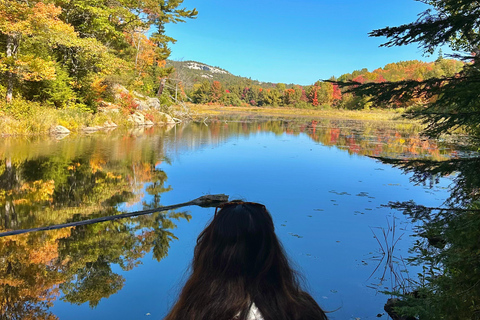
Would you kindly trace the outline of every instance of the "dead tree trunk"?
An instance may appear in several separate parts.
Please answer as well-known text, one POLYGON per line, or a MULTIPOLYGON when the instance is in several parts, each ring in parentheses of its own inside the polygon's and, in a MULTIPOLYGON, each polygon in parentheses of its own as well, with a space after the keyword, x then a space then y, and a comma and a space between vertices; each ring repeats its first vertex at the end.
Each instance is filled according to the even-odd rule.
POLYGON ((166 82, 167 79, 165 78, 163 78, 160 83, 160 86, 157 92, 157 96, 160 97, 162 95, 166 82))
MULTIPOLYGON (((17 49, 18 47, 17 42, 18 44, 17 37, 14 35, 7 35, 6 44, 6 56, 8 61, 9 61, 13 58, 14 60, 16 57, 17 49)), ((13 95, 14 76, 15 76, 11 69, 14 66, 10 66, 6 73, 7 86, 6 101, 8 103, 12 101, 13 95)))

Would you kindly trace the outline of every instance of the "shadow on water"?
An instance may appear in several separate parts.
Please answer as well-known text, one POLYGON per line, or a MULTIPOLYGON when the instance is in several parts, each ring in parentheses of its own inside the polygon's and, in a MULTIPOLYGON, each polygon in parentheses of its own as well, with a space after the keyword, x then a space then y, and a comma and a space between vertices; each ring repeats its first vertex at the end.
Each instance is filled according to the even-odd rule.
MULTIPOLYGON (((413 175, 413 182, 434 184, 438 176, 453 175, 452 192, 447 209, 421 207, 413 203, 390 203, 392 208, 399 209, 421 223, 416 231, 419 238, 414 249, 419 253, 412 262, 424 264, 424 271, 419 280, 419 295, 435 301, 456 295, 436 311, 459 304, 467 310, 478 312, 480 278, 467 270, 479 270, 478 259, 470 259, 466 253, 477 252, 480 226, 478 198, 479 183, 477 174, 480 163, 474 158, 464 160, 451 158, 466 152, 453 144, 423 139, 417 134, 420 129, 410 124, 383 124, 354 121, 297 118, 271 119, 238 116, 237 118, 215 118, 206 123, 191 123, 166 130, 157 128, 88 136, 70 136, 61 140, 35 139, 7 139, 0 147, 0 231, 38 227, 116 214, 136 208, 146 209, 161 206, 161 195, 173 189, 166 184, 167 174, 159 168, 162 162, 170 163, 177 154, 190 150, 220 146, 232 137, 261 135, 267 133, 283 136, 307 135, 312 141, 356 155, 376 157, 379 161, 399 168, 413 175), (474 297, 467 307, 459 302, 467 297, 474 297), (435 246, 430 241, 437 238, 441 240, 435 246)), ((122 289, 126 279, 114 271, 114 265, 125 271, 134 269, 146 254, 151 252, 158 262, 166 256, 172 240, 176 239, 174 232, 176 220, 190 220, 190 214, 182 211, 168 212, 85 226, 0 238, 0 319, 20 319, 31 318, 52 319, 57 318, 48 310, 58 298, 73 304, 88 303, 92 307, 122 289)), ((380 242, 381 237, 377 232, 377 238, 382 245, 388 264, 393 265, 392 247, 380 242)), ((390 225, 383 232, 384 239, 397 239, 398 235, 392 234, 397 227, 390 225)), ((433 312, 428 308, 420 312, 433 312)))
POLYGON ((480 240, 480 177, 478 173, 480 168, 480 157, 474 156, 440 161, 430 160, 401 160, 385 158, 377 158, 383 163, 392 165, 411 175, 411 181, 417 184, 432 186, 438 183, 440 177, 453 176, 449 187, 450 196, 441 207, 430 207, 410 201, 392 201, 387 206, 400 211, 414 222, 416 239, 411 250, 414 254, 409 260, 410 264, 422 266, 422 271, 418 276, 418 280, 407 290, 395 290, 394 294, 402 299, 390 299, 386 306, 392 316, 399 314, 408 317, 422 319, 480 319, 480 240))

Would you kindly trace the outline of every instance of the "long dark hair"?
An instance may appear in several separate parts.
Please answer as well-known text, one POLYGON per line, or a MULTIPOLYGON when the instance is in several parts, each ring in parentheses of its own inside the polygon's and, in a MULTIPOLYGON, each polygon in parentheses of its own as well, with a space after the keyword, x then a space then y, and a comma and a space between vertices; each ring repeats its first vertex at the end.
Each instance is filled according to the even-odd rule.
POLYGON ((327 319, 324 312, 310 295, 301 289, 296 274, 290 266, 284 250, 275 233, 271 216, 263 205, 256 203, 233 201, 223 205, 211 222, 199 235, 195 249, 191 275, 185 285, 178 300, 164 320, 219 320, 246 319, 252 303, 256 305, 265 320, 282 320, 327 319))

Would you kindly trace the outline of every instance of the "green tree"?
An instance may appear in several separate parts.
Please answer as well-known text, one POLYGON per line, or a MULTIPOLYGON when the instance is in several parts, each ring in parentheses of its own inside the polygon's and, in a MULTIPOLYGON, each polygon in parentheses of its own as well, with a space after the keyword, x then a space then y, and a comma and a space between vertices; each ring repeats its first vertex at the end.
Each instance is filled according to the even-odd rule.
POLYGON ((271 88, 273 89, 268 89, 264 90, 267 92, 263 92, 263 96, 264 104, 268 106, 280 106, 282 103, 282 91, 281 91, 276 88, 271 88))
POLYGON ((198 83, 194 84, 192 96, 194 103, 198 103, 202 104, 210 102, 211 98, 211 87, 210 83, 206 80, 205 80, 200 83, 198 83))
POLYGON ((223 105, 230 106, 239 106, 243 103, 242 102, 236 93, 228 92, 226 92, 222 97, 221 102, 223 105))
POLYGON ((276 89, 277 89, 282 92, 285 90, 286 90, 286 85, 283 83, 277 83, 276 85, 276 89))

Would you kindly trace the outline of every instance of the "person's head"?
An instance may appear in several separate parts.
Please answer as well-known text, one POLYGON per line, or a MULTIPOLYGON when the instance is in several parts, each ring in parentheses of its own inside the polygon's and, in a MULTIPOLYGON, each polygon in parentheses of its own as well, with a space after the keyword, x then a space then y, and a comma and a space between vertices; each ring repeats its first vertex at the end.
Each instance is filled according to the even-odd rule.
POLYGON ((232 201, 218 207, 212 220, 198 237, 192 265, 192 273, 181 293, 180 298, 166 318, 170 320, 184 319, 221 320, 245 319, 251 304, 255 303, 265 320, 302 319, 326 319, 324 313, 310 295, 301 290, 295 273, 291 268, 282 246, 276 235, 272 218, 264 205, 250 202, 232 201))
POLYGON ((281 270, 285 272, 289 271, 287 260, 275 233, 273 221, 271 216, 264 205, 250 202, 232 201, 217 208, 214 218, 199 236, 195 250, 193 265, 193 273, 200 272, 204 277, 221 278, 226 281, 234 279, 236 281, 243 280, 246 288, 257 285, 268 275, 270 277, 274 276, 278 277, 281 270))

